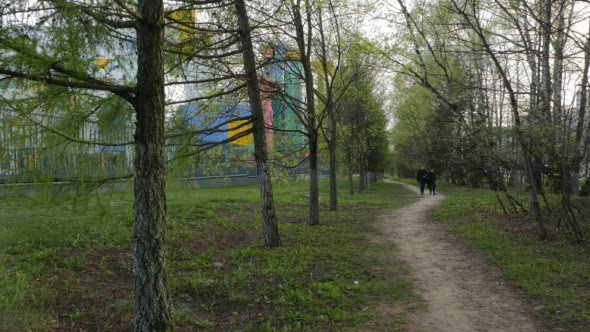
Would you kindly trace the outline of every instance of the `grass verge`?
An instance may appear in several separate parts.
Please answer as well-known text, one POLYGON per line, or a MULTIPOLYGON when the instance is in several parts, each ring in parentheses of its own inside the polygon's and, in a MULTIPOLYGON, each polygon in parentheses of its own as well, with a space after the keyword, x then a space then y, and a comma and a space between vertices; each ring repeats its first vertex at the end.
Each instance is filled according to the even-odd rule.
MULTIPOLYGON (((412 309, 419 301, 407 278, 404 264, 390 256, 394 248, 375 245, 370 239, 377 231, 372 223, 383 210, 408 204, 416 200, 397 185, 377 183, 361 195, 346 195, 346 182, 340 182, 339 211, 327 211, 327 198, 321 198, 321 226, 307 226, 307 182, 275 183, 275 197, 283 247, 269 250, 262 247, 261 220, 258 204, 258 186, 169 191, 168 245, 167 258, 175 324, 178 330, 270 331, 312 330, 358 330, 372 325, 379 306, 388 306, 396 309, 390 320, 382 323, 381 330, 398 330, 404 322, 404 311, 412 309), (387 260, 373 260, 377 257, 391 257, 387 260)), ((36 201, 23 198, 0 199, 0 330, 13 331, 29 330, 52 331, 128 331, 131 326, 132 304, 132 281, 130 239, 132 223, 132 197, 128 194, 111 194, 66 200, 36 201)), ((321 192, 327 192, 327 183, 322 183, 321 192)))
MULTIPOLYGON (((571 244, 555 228, 556 222, 548 217, 546 221, 552 233, 551 240, 540 241, 536 238, 533 223, 528 214, 503 214, 494 192, 488 190, 453 187, 440 183, 439 192, 445 193, 448 197, 433 214, 434 219, 447 225, 449 229, 466 239, 469 244, 484 251, 493 262, 501 268, 508 279, 524 296, 530 300, 539 318, 547 324, 549 330, 578 331, 588 331, 590 327, 590 254, 590 245, 586 244, 571 244)), ((586 201, 584 205, 590 208, 590 204, 586 201)))

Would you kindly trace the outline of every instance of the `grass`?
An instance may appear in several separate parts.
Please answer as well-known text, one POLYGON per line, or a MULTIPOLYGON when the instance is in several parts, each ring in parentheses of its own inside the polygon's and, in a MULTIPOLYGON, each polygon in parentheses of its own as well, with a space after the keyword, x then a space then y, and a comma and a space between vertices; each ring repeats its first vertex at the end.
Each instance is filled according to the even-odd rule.
MULTIPOLYGON (((377 231, 373 226, 376 216, 384 210, 412 203, 416 197, 407 195, 398 185, 377 183, 361 195, 348 196, 345 182, 339 182, 339 211, 327 211, 327 183, 321 183, 321 226, 307 226, 307 182, 275 183, 274 192, 283 247, 270 250, 263 248, 261 217, 258 205, 258 187, 252 186, 168 191, 167 261, 176 328, 185 331, 204 329, 231 331, 358 330, 374 325, 378 306, 385 304, 398 309, 399 314, 383 324, 380 329, 399 330, 405 321, 404 312, 416 307, 420 301, 412 289, 405 265, 391 256, 393 248, 377 245, 369 240, 377 231)), ((0 330, 13 331, 31 330, 48 331, 60 330, 125 331, 131 328, 132 302, 132 278, 130 238, 133 219, 131 194, 77 197, 73 200, 4 198, 0 202, 0 330)))
MULTIPOLYGON (((514 214, 504 215, 495 195, 492 191, 452 187, 441 183, 439 191, 449 196, 433 214, 435 219, 448 225, 449 229, 468 240, 468 244, 484 251, 492 262, 500 267, 509 280, 532 304, 538 317, 546 323, 551 330, 558 329, 566 331, 588 331, 590 327, 590 254, 590 245, 569 243, 562 233, 555 228, 555 222, 548 218, 546 221, 552 234, 551 239, 547 241, 540 241, 536 238, 533 224, 528 214, 514 214)), ((584 202, 588 209, 589 204, 584 202)))

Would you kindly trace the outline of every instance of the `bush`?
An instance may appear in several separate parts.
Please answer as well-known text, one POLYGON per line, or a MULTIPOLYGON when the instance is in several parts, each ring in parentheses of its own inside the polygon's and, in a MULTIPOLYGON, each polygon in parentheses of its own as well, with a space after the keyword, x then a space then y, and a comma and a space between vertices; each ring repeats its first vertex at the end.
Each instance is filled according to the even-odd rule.
POLYGON ((590 178, 587 178, 584 182, 579 192, 580 196, 590 196, 590 178))

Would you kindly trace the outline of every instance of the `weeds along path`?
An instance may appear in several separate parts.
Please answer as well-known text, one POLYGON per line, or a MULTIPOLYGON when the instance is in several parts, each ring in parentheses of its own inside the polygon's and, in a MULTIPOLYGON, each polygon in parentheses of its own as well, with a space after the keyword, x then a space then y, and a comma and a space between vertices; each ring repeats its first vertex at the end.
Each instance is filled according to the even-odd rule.
MULTIPOLYGON (((392 241, 398 248, 398 256, 408 262, 417 291, 425 301, 427 306, 410 314, 410 322, 406 327, 408 331, 440 332, 481 331, 540 331, 531 317, 532 310, 503 282, 499 272, 494 268, 490 267, 480 255, 469 251, 439 224, 426 220, 427 213, 441 203, 445 196, 439 194, 431 196, 426 193, 417 203, 392 211, 391 215, 384 216, 379 223, 382 230, 382 241, 392 241)), ((399 183, 418 194, 418 187, 399 183)))

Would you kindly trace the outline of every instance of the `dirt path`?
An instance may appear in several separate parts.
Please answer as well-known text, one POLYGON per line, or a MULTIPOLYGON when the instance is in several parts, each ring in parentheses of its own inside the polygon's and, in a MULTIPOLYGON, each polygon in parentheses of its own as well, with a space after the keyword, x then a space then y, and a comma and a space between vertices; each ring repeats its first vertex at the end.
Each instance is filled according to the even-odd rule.
MULTIPOLYGON (((440 225, 426 220, 426 213, 435 207, 444 199, 444 195, 438 194, 432 197, 426 193, 417 203, 394 211, 394 215, 384 216, 380 224, 383 234, 382 240, 393 241, 399 249, 399 256, 409 264, 417 290, 427 303, 427 308, 411 314, 410 318, 412 322, 406 326, 408 331, 439 332, 482 331, 541 331, 530 317, 531 309, 506 285, 502 282, 498 271, 488 266, 478 254, 469 251, 440 225)), ((416 186, 403 185, 419 194, 416 186)))

